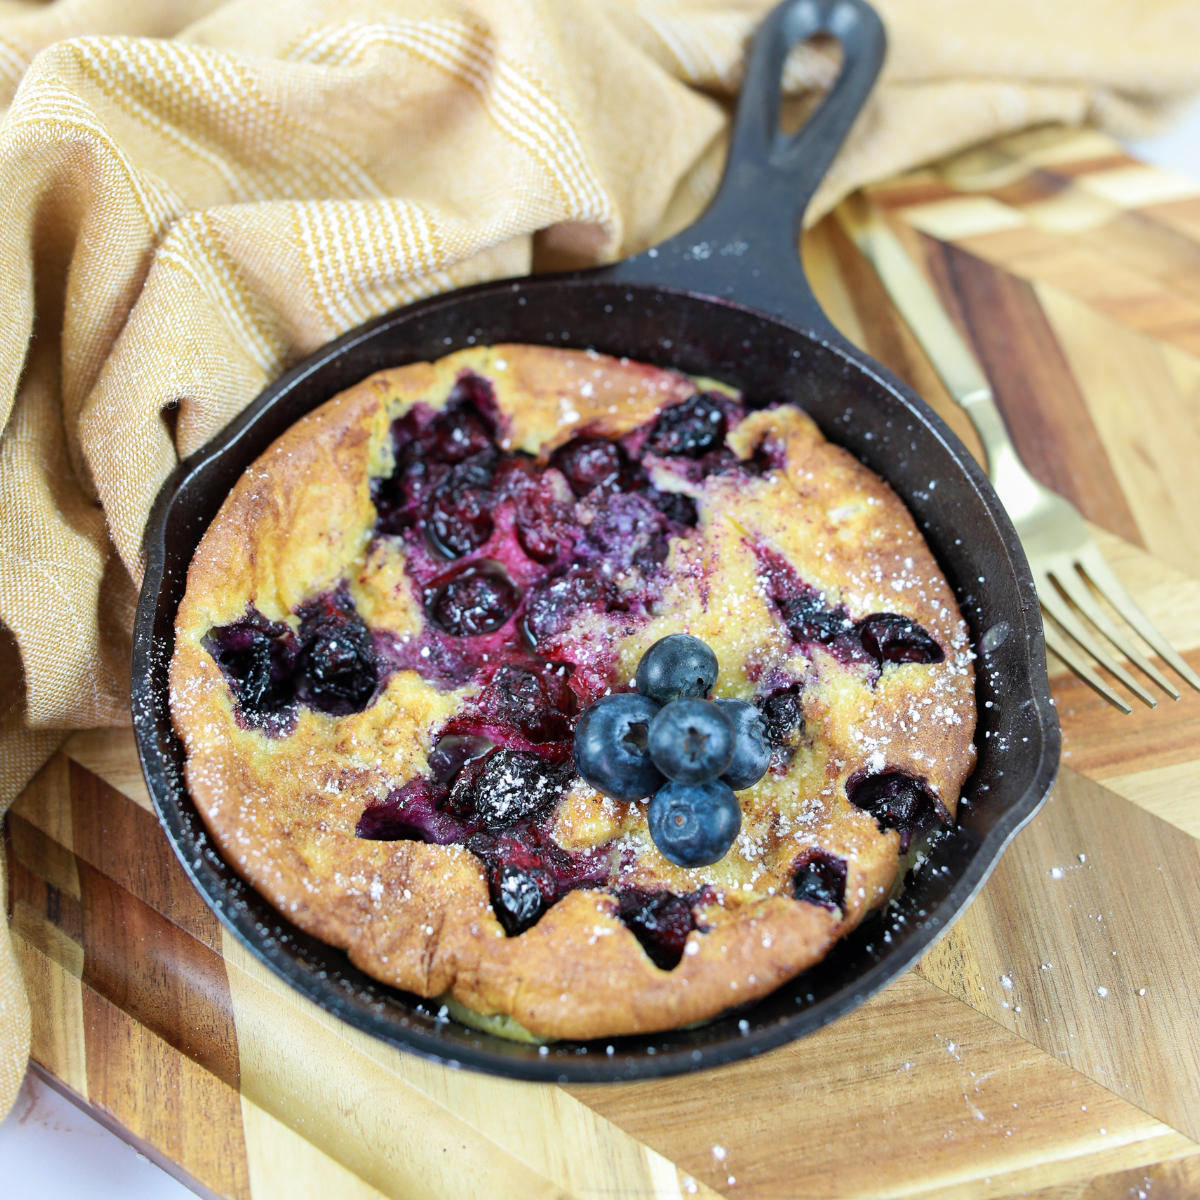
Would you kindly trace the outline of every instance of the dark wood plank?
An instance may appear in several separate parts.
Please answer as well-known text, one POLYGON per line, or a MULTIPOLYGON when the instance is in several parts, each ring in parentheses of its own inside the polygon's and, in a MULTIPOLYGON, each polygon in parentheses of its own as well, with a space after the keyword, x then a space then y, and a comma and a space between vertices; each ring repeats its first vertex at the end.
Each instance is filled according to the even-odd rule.
MULTIPOLYGON (((877 275, 840 227, 835 218, 829 216, 807 235, 823 239, 831 252, 862 332, 844 328, 840 330, 852 340, 862 342, 861 348, 903 380, 947 423, 978 461, 984 462, 982 447, 967 415, 950 396, 916 339, 891 302, 877 275)), ((813 285, 821 302, 820 279, 814 278, 813 285)))
POLYGON ((222 957, 85 862, 79 862, 83 915, 84 983, 171 1046, 236 1090, 240 1079, 236 1027, 225 964, 222 957))
POLYGON ((78 858, 198 940, 219 953, 221 939, 219 920, 192 886, 153 815, 72 760, 69 766, 74 846, 78 858))
POLYGON ((1073 502, 1087 518, 1136 545, 1145 545, 1078 387, 1031 284, 953 245, 920 235, 931 275, 944 303, 979 357, 1022 460, 1036 479, 1073 502))
POLYGON ((1028 173, 1012 183, 989 190, 988 195, 1006 206, 1017 208, 1051 199, 1071 187, 1071 180, 1043 169, 1032 169, 1028 173))
MULTIPOLYGON (((1063 730, 1063 764, 1091 778, 1098 779, 1191 762, 1200 757, 1200 694, 1178 681, 1182 694, 1177 701, 1162 696, 1155 710, 1136 702, 1131 716, 1118 711, 1074 675, 1063 675, 1054 678, 1052 688, 1063 730)), ((1191 667, 1200 671, 1200 648, 1182 654, 1191 667)), ((1157 665, 1168 675, 1174 674, 1159 660, 1157 665)))
POLYGON ((147 1141, 188 1174, 219 1195, 240 1200, 252 1200, 239 1093, 170 1046, 130 1014, 86 984, 81 988, 89 1102, 139 1139, 147 1141))

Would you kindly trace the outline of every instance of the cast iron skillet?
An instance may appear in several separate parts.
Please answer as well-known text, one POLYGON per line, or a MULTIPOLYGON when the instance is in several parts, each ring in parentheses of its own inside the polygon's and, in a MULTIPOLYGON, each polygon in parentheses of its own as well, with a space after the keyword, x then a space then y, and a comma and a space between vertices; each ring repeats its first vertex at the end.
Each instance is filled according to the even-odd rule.
POLYGON ((909 967, 968 905, 1015 834, 1034 814, 1052 784, 1061 738, 1048 693, 1043 636, 1033 582, 1013 529, 982 473, 958 440, 916 395, 841 337, 819 310, 796 255, 799 216, 866 98, 883 59, 884 37, 879 19, 862 0, 788 0, 771 13, 754 43, 725 176, 715 201, 696 226, 654 250, 604 269, 486 284, 417 303, 372 321, 313 354, 272 385, 223 433, 177 468, 158 496, 145 537, 147 568, 137 614, 133 653, 133 717, 142 766, 161 821, 189 876, 229 930, 264 964, 318 1005, 365 1031, 426 1057, 533 1080, 594 1081, 665 1075, 733 1061, 807 1034, 857 1005, 909 967), (979 763, 966 789, 957 823, 893 908, 843 940, 826 960, 761 1002, 692 1031, 538 1048, 487 1036, 445 1018, 434 1007, 364 976, 340 952, 296 930, 223 862, 185 789, 182 749, 171 728, 167 679, 175 617, 193 550, 242 470, 299 417, 376 370, 443 356, 470 343, 535 343, 594 349, 720 379, 742 388, 754 403, 797 402, 836 440, 891 483, 913 513, 955 590, 978 647, 979 763), (831 34, 841 42, 845 61, 838 82, 804 129, 789 139, 777 133, 780 79, 788 49, 818 33, 831 34))

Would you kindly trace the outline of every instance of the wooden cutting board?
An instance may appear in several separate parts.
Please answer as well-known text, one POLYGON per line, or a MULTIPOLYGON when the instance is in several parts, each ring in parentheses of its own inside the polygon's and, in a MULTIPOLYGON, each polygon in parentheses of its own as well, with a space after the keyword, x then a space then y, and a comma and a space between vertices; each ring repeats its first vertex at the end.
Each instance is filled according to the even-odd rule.
MULTIPOLYGON (((1196 1197, 1200 1184, 1200 694, 1122 717, 1060 669, 1053 682, 1064 731, 1064 767, 1052 798, 1008 852, 972 908, 912 973, 824 1031, 756 1059, 685 1078, 607 1086, 536 1086, 447 1069, 386 1047, 338 1023, 276 981, 229 938, 183 876, 151 812, 128 730, 76 733, 13 807, 7 821, 12 927, 34 1007, 34 1064, 56 1084, 201 1193, 266 1200, 489 1197, 834 1198, 1035 1196, 1042 1200, 1196 1197)), ((1113 565, 1159 627, 1200 667, 1200 185, 1133 162, 1098 134, 1050 130, 1005 141, 873 190, 978 350, 1030 469, 1083 508, 1113 565)), ((807 235, 803 253, 823 304, 843 330, 924 394, 973 448, 978 444, 866 266, 830 220, 807 235)))

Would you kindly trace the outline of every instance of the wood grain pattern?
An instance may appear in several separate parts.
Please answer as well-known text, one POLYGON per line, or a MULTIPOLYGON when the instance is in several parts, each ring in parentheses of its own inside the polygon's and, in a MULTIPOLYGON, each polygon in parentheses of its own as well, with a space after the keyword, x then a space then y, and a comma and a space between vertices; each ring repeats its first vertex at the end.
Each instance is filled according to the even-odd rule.
MULTIPOLYGON (((488 1078, 422 1061, 344 1027, 287 988, 230 940, 190 886, 151 814, 128 729, 73 734, 13 807, 6 822, 12 932, 34 1007, 34 1059, 66 1088, 207 1194, 262 1200, 497 1197, 684 1200, 691 1195, 806 1200, 1031 1197, 1041 1200, 1191 1199, 1200 1193, 1200 954, 1195 921, 1200 889, 1200 695, 1121 716, 1054 662, 1051 682, 1064 732, 1064 769, 1053 799, 1010 849, 968 913, 910 974, 826 1030, 764 1057, 696 1076, 614 1087, 549 1087, 488 1078)), ((1022 453, 1038 475, 1085 510, 1104 554, 1154 622, 1200 668, 1200 340, 1200 198, 1177 178, 1136 163, 1095 132, 1038 130, 1005 139, 871 190, 985 361, 1022 453)), ((830 220, 805 233, 802 252, 816 292, 839 328, 917 389, 978 454, 978 442, 870 271, 830 220)))
MULTIPOLYGON (((534 1193, 600 1198, 610 1195, 678 1197, 681 1182, 671 1160, 654 1152, 560 1089, 454 1071, 395 1050, 335 1021, 268 973, 234 939, 226 938, 225 950, 243 1054, 243 1092, 265 1111, 312 1142, 367 1182, 389 1195, 471 1195, 472 1181, 494 1178, 500 1196, 534 1187, 534 1193), (381 1163, 376 1148, 380 1143, 409 1149, 381 1163), (366 1108, 346 1104, 346 1089, 370 1096, 366 1108), (428 1146, 443 1147, 446 1153, 432 1157, 438 1173, 430 1177, 428 1146)), ((709 1194, 699 1183, 695 1195, 709 1194)))
POLYGON ((73 848, 78 859, 212 950, 218 951, 222 940, 219 921, 195 891, 175 856, 163 856, 160 851, 162 835, 155 817, 83 768, 79 763, 71 761, 69 782, 72 810, 73 848))
POLYGON ((132 1019, 236 1091, 240 1080, 238 1045, 224 959, 87 863, 81 863, 84 963, 82 982, 132 1019))
POLYGON ((923 397, 963 442, 980 463, 985 461, 981 444, 968 417, 950 396, 917 340, 891 304, 877 276, 844 233, 832 215, 804 236, 805 264, 819 302, 842 333, 881 362, 923 397))
POLYGON ((1128 328, 1059 289, 1040 284, 1037 294, 1082 390, 1094 428, 1142 534, 1140 540, 1158 559, 1200 577, 1200 473, 1195 468, 1200 459, 1200 359, 1128 328))
POLYGON ((81 989, 87 1064, 87 1100, 143 1139, 219 1195, 251 1200, 239 1094, 85 983, 81 989))
POLYGON ((757 1060, 694 1077, 610 1088, 571 1089, 607 1115, 721 1191, 733 1175, 739 1197, 799 1197, 1004 1196, 1018 1189, 1035 1166, 1042 1182, 1064 1182, 1190 1149, 1193 1144, 1124 1100, 915 975, 908 974, 862 1008, 807 1039, 757 1060))
POLYGON ((1200 1024, 1196 1019, 1196 996, 1200 994, 1200 935, 1193 916, 1200 907, 1200 855, 1195 839, 1066 768, 1046 806, 1005 855, 978 902, 921 963, 920 974, 966 1004, 1194 1140, 1200 1140, 1200 1024))
MULTIPOLYGON (((1186 690, 1177 701, 1165 701, 1156 709, 1136 709, 1130 718, 1120 714, 1074 677, 1065 675, 1055 679, 1054 692, 1063 728, 1063 762, 1070 768, 1097 780, 1196 762, 1200 762, 1200 694, 1186 690)), ((1200 669, 1200 652, 1190 651, 1183 656, 1195 668, 1200 669)))

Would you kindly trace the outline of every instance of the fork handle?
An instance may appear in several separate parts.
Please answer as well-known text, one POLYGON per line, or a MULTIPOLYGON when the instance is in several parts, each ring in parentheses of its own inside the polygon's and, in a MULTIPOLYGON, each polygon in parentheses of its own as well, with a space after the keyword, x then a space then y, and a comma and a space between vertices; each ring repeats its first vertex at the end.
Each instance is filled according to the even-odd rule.
POLYGON ((970 417, 984 447, 990 480, 1001 495, 1027 492, 1026 480, 1033 483, 1018 456, 983 370, 932 288, 877 209, 861 192, 844 200, 835 210, 839 223, 874 268, 887 293, 921 345, 951 395, 970 417))

